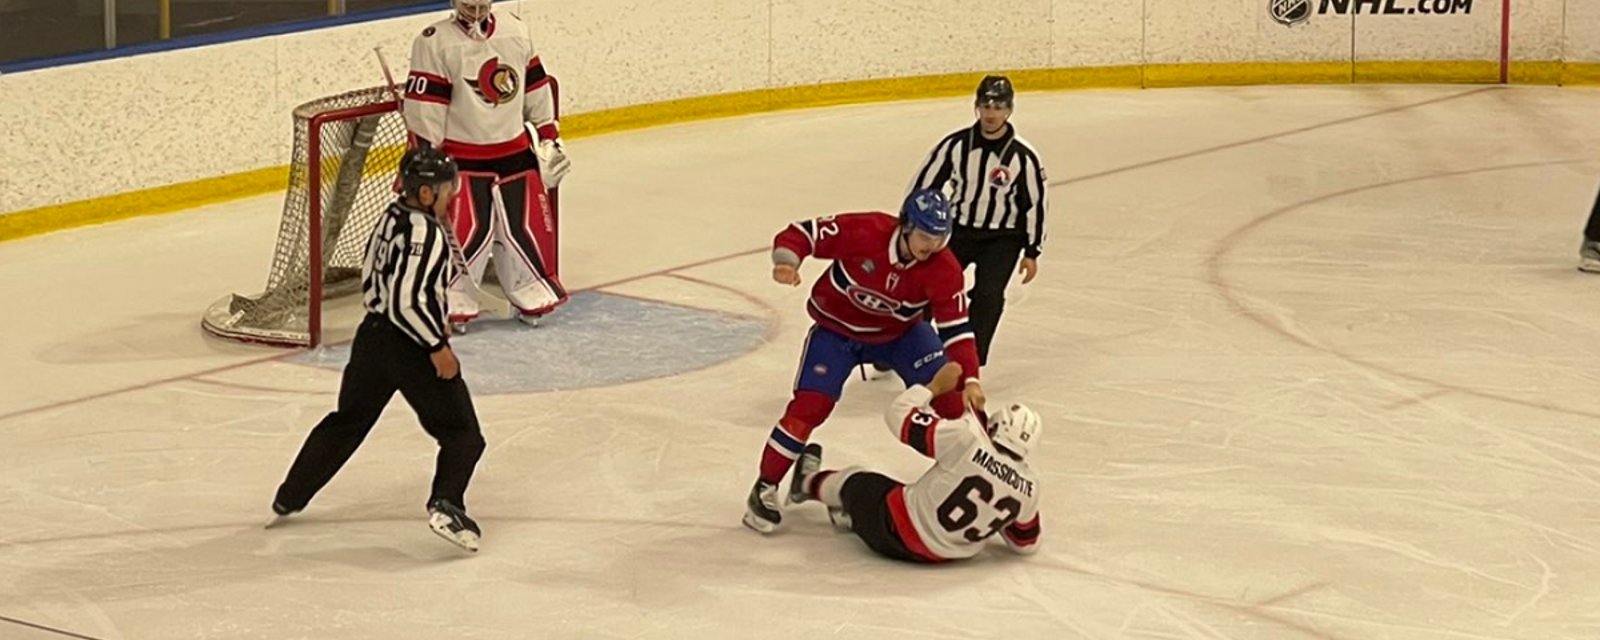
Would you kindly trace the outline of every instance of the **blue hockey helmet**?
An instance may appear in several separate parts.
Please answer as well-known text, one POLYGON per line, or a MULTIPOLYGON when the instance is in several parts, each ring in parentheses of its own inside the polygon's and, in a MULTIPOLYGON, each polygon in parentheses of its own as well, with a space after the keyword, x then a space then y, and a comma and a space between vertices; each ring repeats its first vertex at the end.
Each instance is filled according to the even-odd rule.
POLYGON ((900 215, 902 228, 906 230, 916 229, 937 237, 948 237, 952 231, 953 217, 949 201, 944 194, 937 190, 929 189, 920 189, 909 194, 903 204, 900 215))

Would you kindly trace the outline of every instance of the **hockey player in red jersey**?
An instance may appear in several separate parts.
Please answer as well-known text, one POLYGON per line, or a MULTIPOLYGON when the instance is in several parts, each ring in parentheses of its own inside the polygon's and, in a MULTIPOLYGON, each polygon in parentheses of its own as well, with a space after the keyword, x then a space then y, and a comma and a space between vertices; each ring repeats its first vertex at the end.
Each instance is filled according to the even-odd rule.
POLYGON ((404 103, 404 117, 418 145, 438 146, 458 162, 466 185, 456 203, 452 224, 468 268, 452 282, 449 292, 450 320, 459 332, 480 313, 479 288, 492 251, 499 282, 519 317, 530 324, 568 300, 557 271, 555 226, 548 194, 570 168, 559 133, 550 78, 517 17, 493 13, 490 0, 453 0, 453 16, 427 27, 414 41, 404 103))
POLYGON ((884 416, 888 427, 899 440, 935 462, 916 482, 906 485, 881 474, 852 467, 837 471, 821 469, 822 446, 809 443, 796 468, 790 490, 790 505, 815 500, 827 504, 833 524, 852 531, 879 555, 910 562, 933 563, 969 558, 980 553, 997 533, 1015 553, 1030 554, 1037 550, 1041 532, 1038 477, 1026 460, 1039 439, 1043 424, 1037 414, 1021 404, 1008 405, 990 415, 987 426, 970 413, 955 419, 941 419, 925 409, 930 398, 953 388, 960 376, 959 364, 947 363, 928 386, 912 385, 894 401, 884 416))
POLYGON ((795 287, 802 283, 797 269, 807 256, 833 261, 825 274, 815 283, 807 306, 814 323, 807 337, 792 398, 764 447, 758 478, 748 498, 743 524, 761 533, 773 532, 782 520, 777 486, 803 451, 813 429, 824 422, 833 409, 853 368, 867 362, 888 362, 907 385, 926 384, 947 360, 961 363, 964 373, 953 390, 933 401, 941 415, 954 418, 963 414, 967 403, 981 411, 985 399, 978 378, 978 358, 968 315, 963 275, 955 259, 946 248, 953 220, 947 199, 935 190, 920 190, 907 196, 899 218, 881 212, 855 213, 795 222, 776 236, 772 256, 774 281, 795 287))

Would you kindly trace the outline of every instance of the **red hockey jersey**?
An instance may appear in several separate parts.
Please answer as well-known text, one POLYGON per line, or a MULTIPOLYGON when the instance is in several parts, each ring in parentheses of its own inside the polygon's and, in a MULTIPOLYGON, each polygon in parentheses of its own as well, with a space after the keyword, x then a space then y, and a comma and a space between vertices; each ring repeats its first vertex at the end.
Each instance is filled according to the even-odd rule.
POLYGON ((810 316, 821 326, 864 344, 880 344, 894 340, 930 314, 943 342, 947 359, 963 365, 963 381, 978 377, 978 361, 974 335, 970 324, 963 272, 952 252, 944 248, 924 262, 900 263, 896 244, 899 234, 899 218, 881 212, 842 214, 794 223, 775 236, 774 249, 791 251, 801 259, 810 256, 833 261, 828 270, 814 285, 807 305, 810 316))

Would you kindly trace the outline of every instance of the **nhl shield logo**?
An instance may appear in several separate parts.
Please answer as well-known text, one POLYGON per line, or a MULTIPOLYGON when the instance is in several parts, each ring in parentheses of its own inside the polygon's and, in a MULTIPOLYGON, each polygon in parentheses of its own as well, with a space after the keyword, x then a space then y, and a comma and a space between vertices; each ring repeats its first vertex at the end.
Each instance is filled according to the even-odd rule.
POLYGON ((1294 26, 1308 21, 1312 11, 1311 0, 1269 0, 1269 13, 1274 21, 1286 26, 1294 26))

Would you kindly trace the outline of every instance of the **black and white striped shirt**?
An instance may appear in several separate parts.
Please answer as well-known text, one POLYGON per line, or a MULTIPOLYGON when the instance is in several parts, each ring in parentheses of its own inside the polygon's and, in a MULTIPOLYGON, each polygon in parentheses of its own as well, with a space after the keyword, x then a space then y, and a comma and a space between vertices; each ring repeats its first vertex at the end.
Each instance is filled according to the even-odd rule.
POLYGON ((1008 123, 1005 134, 997 140, 984 139, 978 122, 971 127, 953 132, 937 144, 915 177, 910 189, 945 189, 950 196, 957 227, 972 229, 1025 231, 1028 239, 1025 252, 1028 257, 1038 257, 1047 234, 1046 217, 1048 198, 1048 181, 1038 154, 1008 123))
POLYGON ((454 274, 448 235, 435 216, 397 201, 389 207, 379 220, 369 241, 363 272, 364 307, 370 313, 382 315, 419 345, 432 352, 448 346, 446 289, 454 274))

